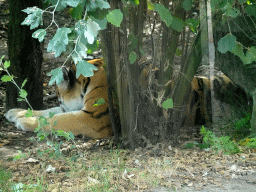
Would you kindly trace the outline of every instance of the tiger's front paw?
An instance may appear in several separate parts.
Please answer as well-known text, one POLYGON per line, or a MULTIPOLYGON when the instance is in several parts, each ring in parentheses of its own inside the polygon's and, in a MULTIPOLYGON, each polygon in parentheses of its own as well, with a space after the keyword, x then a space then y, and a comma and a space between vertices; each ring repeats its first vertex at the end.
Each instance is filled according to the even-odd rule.
POLYGON ((20 109, 12 109, 8 111, 5 115, 5 116, 8 121, 16 123, 19 118, 21 118, 25 117, 25 115, 27 111, 28 110, 20 109))
POLYGON ((33 117, 28 117, 30 118, 23 117, 25 118, 21 118, 17 119, 16 123, 15 121, 15 127, 16 125, 17 129, 20 129, 24 131, 33 131, 37 128, 38 124, 38 122, 37 118, 33 117))

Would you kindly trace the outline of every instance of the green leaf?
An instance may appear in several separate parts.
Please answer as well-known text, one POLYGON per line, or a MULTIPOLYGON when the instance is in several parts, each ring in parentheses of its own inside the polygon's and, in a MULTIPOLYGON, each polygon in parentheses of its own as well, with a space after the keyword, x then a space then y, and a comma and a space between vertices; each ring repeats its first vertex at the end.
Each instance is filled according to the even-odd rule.
POLYGON ((65 28, 61 28, 57 29, 56 33, 52 39, 50 40, 49 41, 48 48, 47 46, 47 51, 50 52, 54 51, 55 53, 55 57, 59 57, 62 52, 66 51, 66 46, 68 43, 68 34, 71 33, 71 29, 64 27, 65 28))
POLYGON ((94 44, 92 43, 96 40, 94 39, 97 39, 98 31, 101 29, 97 23, 93 21, 89 18, 86 23, 86 30, 84 32, 84 37, 88 39, 87 40, 89 44, 94 44))
POLYGON ((40 125, 43 127, 49 124, 50 124, 47 120, 47 118, 43 116, 40 116, 39 119, 40 125))
POLYGON ((160 17, 162 20, 163 21, 166 23, 167 27, 169 27, 171 25, 173 18, 170 11, 161 4, 154 4, 154 10, 158 12, 160 16, 160 17))
POLYGON ((99 98, 101 99, 96 100, 94 104, 93 105, 93 106, 97 106, 102 105, 106 103, 104 99, 103 98, 99 98))
POLYGON ((14 78, 12 77, 7 75, 4 75, 1 77, 1 81, 4 82, 8 82, 12 80, 14 78))
POLYGON ((128 48, 128 52, 130 52, 134 51, 134 50, 138 45, 138 40, 133 34, 129 34, 128 37, 128 41, 129 43, 128 48))
POLYGON ((164 101, 162 105, 164 109, 174 108, 173 107, 173 100, 174 99, 170 98, 168 99, 165 101, 164 101))
POLYGON ((154 5, 149 1, 147 1, 147 5, 149 10, 153 10, 154 9, 154 5))
POLYGON ((26 98, 27 96, 27 92, 23 89, 21 89, 19 93, 19 96, 22 98, 26 98))
POLYGON ((243 45, 242 44, 237 42, 234 49, 232 49, 231 53, 232 53, 238 56, 239 58, 240 56, 240 58, 244 63, 246 58, 243 51, 243 45))
POLYGON ((45 140, 45 136, 43 135, 39 135, 41 136, 36 136, 38 137, 38 141, 42 141, 45 140))
POLYGON ((31 109, 29 107, 25 115, 25 117, 29 118, 27 117, 32 117, 33 115, 33 113, 31 109))
POLYGON ((58 2, 58 6, 56 7, 56 11, 59 11, 67 7, 67 6, 76 7, 79 3, 80 2, 82 1, 80 0, 71 0, 73 1, 67 0, 60 0, 62 1, 56 0, 45 0, 44 3, 47 7, 51 4, 56 6, 58 2))
POLYGON ((49 117, 50 119, 57 113, 54 112, 49 112, 49 117))
POLYGON ((102 20, 94 18, 95 17, 91 17, 91 20, 97 23, 99 26, 101 30, 106 29, 107 22, 107 18, 106 17, 103 19, 102 20))
POLYGON ((97 67, 96 68, 93 64, 86 62, 88 61, 83 60, 79 62, 76 67, 77 67, 76 76, 77 79, 80 75, 84 75, 82 76, 87 77, 93 76, 93 70, 97 70, 96 71, 98 70, 97 67))
POLYGON ((250 5, 245 8, 245 10, 247 14, 255 17, 256 19, 256 5, 254 4, 252 5, 250 5))
POLYGON ((88 39, 83 36, 81 36, 81 37, 77 43, 75 48, 75 52, 72 54, 72 58, 74 61, 74 63, 78 63, 78 62, 82 61, 82 59, 87 57, 87 47, 86 47, 88 43, 87 40, 88 39))
POLYGON ((27 81, 27 79, 25 79, 22 84, 21 87, 22 89, 24 87, 27 81))
POLYGON ((102 10, 102 9, 106 9, 110 8, 110 6, 108 2, 104 0, 94 0, 92 1, 87 1, 86 6, 86 10, 89 11, 93 11, 97 9, 98 8, 102 10))
POLYGON ((175 30, 175 31, 182 32, 184 29, 186 25, 184 21, 181 19, 177 17, 173 17, 173 20, 171 24, 171 28, 175 30))
POLYGON ((77 7, 81 0, 70 0, 72 1, 68 0, 63 0, 61 1, 60 1, 63 6, 65 5, 66 7, 67 5, 73 7, 77 7))
POLYGON ((253 46, 247 50, 246 57, 246 63, 244 64, 249 64, 253 62, 254 61, 256 61, 256 47, 254 46, 253 46))
POLYGON ((5 61, 4 64, 4 68, 6 69, 10 67, 10 61, 5 61))
POLYGON ((190 10, 192 7, 192 2, 193 4, 192 0, 184 0, 183 2, 183 6, 186 11, 190 10))
POLYGON ((32 36, 34 38, 38 39, 40 43, 41 42, 44 40, 44 39, 46 35, 46 30, 42 29, 39 29, 33 33, 32 36))
POLYGON ((230 34, 227 35, 219 40, 218 45, 218 51, 220 51, 222 53, 226 53, 227 51, 231 51, 235 48, 236 44, 236 37, 230 34))
POLYGON ((133 0, 133 2, 137 5, 141 4, 140 3, 139 0, 133 0))
POLYGON ((43 22, 42 24, 42 18, 43 10, 40 9, 36 7, 29 7, 23 10, 22 11, 28 14, 29 14, 21 24, 22 25, 30 25, 30 29, 33 29, 37 27, 41 24, 42 26, 43 22))
POLYGON ((81 4, 79 4, 79 5, 73 8, 70 8, 68 11, 69 14, 76 20, 78 20, 82 19, 84 8, 85 7, 81 4))
POLYGON ((197 29, 197 28, 199 25, 199 21, 194 19, 187 19, 185 22, 189 27, 191 30, 192 31, 195 33, 197 29))
POLYGON ((106 17, 107 17, 108 22, 109 22, 114 25, 118 27, 120 27, 120 25, 123 19, 123 14, 119 9, 115 9, 115 10, 110 11, 106 17))
MULTIPOLYGON (((74 136, 72 132, 69 132, 69 135, 72 140, 74 140, 75 137, 74 136)), ((72 146, 71 147, 72 149, 72 146)))
POLYGON ((41 127, 39 126, 37 127, 36 128, 34 132, 35 132, 35 133, 40 131, 41 127))
POLYGON ((234 8, 228 3, 225 7, 226 11, 225 14, 228 16, 233 17, 237 17, 240 12, 239 10, 234 8))
POLYGON ((129 57, 129 61, 132 65, 136 60, 137 58, 137 54, 134 52, 130 52, 129 57))
POLYGON ((86 51, 88 54, 92 54, 94 51, 98 50, 99 46, 99 42, 97 39, 96 42, 95 40, 93 44, 88 44, 87 46, 88 50, 86 51))
POLYGON ((46 74, 49 76, 53 75, 52 76, 50 80, 49 85, 53 85, 56 81, 57 85, 60 85, 63 80, 64 80, 63 75, 63 73, 61 69, 59 68, 55 68, 57 69, 53 69, 50 73, 46 74))

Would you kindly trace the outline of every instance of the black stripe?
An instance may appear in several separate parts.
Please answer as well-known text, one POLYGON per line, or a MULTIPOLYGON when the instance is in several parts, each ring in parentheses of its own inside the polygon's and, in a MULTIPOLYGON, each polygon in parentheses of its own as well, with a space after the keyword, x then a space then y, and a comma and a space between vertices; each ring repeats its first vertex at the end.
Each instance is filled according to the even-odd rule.
POLYGON ((63 106, 62 107, 63 104, 60 105, 61 110, 65 113, 66 112, 63 106))
POLYGON ((87 110, 81 110, 84 112, 88 114, 93 115, 93 112, 85 111, 87 110))
POLYGON ((101 117, 106 115, 109 114, 109 108, 107 108, 107 110, 103 112, 96 116, 96 118, 101 118, 101 117))
MULTIPOLYGON (((94 117, 96 119, 98 119, 108 114, 109 114, 109 109, 108 108, 103 112, 94 117)), ((84 112, 91 115, 92 117, 94 112, 90 112, 85 110, 81 110, 84 112)))
POLYGON ((95 88, 91 90, 91 92, 99 88, 106 87, 104 86, 99 86, 95 87, 95 88))
MULTIPOLYGON (((97 87, 96 87, 90 91, 90 93, 99 88, 106 87, 104 86, 99 86, 97 87)), ((97 96, 90 98, 84 101, 84 106, 86 103, 86 102, 94 98, 98 97, 98 94, 97 96)))
POLYGON ((88 79, 88 80, 84 88, 84 95, 86 93, 87 89, 88 86, 91 80, 89 76, 88 79))

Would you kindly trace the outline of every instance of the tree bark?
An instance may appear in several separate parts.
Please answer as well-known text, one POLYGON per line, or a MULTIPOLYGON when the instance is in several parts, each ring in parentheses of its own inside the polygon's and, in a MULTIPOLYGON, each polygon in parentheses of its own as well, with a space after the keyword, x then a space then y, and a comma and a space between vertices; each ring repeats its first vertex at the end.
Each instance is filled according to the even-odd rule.
MULTIPOLYGON (((37 39, 32 38, 33 31, 31 31, 29 26, 22 26, 21 24, 24 20, 27 15, 26 13, 22 12, 23 9, 34 6, 42 7, 42 0, 10 0, 9 3, 10 11, 10 15, 8 33, 8 52, 9 58, 11 65, 8 69, 10 73, 16 77, 15 80, 18 86, 20 87, 23 81, 27 78, 27 82, 23 89, 27 91, 28 95, 27 98, 31 106, 35 109, 42 109, 43 101, 43 90, 41 70, 42 66, 43 57, 42 46, 37 39)), ((19 96, 19 91, 17 87, 12 83, 8 82, 7 86, 6 95, 6 110, 14 108, 28 108, 28 104, 25 102, 18 102, 17 99, 19 96)))

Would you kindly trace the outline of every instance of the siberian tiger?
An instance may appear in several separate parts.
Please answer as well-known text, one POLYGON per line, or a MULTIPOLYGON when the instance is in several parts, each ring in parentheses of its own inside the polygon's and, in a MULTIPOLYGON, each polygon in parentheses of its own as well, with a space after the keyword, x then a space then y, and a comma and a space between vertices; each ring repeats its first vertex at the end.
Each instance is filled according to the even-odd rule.
MULTIPOLYGON (((57 92, 58 98, 61 103, 59 107, 38 111, 33 111, 33 115, 39 117, 39 116, 49 116, 49 112, 55 112, 55 116, 51 119, 47 117, 47 121, 51 123, 44 128, 45 131, 50 132, 52 128, 56 130, 63 130, 67 132, 71 131, 75 135, 83 135, 94 138, 105 138, 112 135, 112 129, 109 115, 106 76, 103 66, 103 59, 94 59, 96 60, 87 61, 98 68, 92 77, 85 77, 81 75, 76 79, 76 67, 71 67, 70 69, 63 67, 62 69, 64 81, 57 87, 57 92), (93 106, 98 99, 104 98, 105 103, 97 106, 93 106), (57 124, 53 125, 56 120, 57 124)), ((8 120, 15 123, 16 127, 25 131, 34 131, 38 125, 38 121, 36 117, 32 117, 26 118, 25 115, 28 110, 20 109, 11 109, 5 115, 8 120)))

